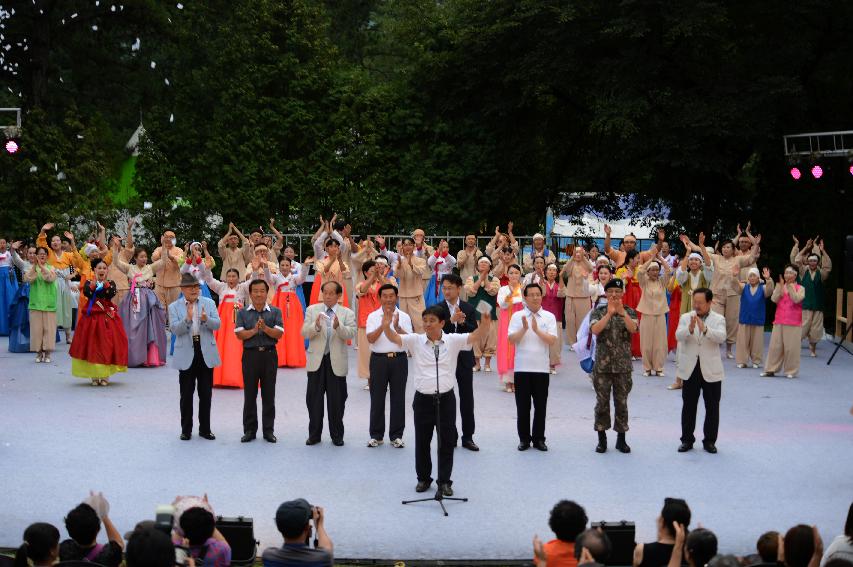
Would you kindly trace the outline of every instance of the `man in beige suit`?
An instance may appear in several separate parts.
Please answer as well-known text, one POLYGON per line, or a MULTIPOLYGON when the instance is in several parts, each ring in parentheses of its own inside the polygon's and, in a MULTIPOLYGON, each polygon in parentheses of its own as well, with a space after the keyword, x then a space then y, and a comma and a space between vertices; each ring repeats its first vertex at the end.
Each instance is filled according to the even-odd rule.
POLYGON ((705 406, 704 436, 703 443, 704 449, 710 453, 717 453, 715 443, 717 438, 719 423, 719 404, 721 397, 721 384, 724 377, 724 371, 719 347, 727 340, 726 320, 723 315, 711 310, 713 295, 712 290, 705 288, 698 288, 693 291, 692 302, 693 310, 682 314, 675 334, 678 344, 677 376, 684 377, 682 393, 683 404, 681 418, 682 429, 681 444, 677 451, 684 452, 691 450, 695 441, 694 433, 698 400, 701 392, 705 406))
MULTIPOLYGON (((457 253, 457 266, 459 274, 463 281, 467 282, 468 278, 475 276, 478 272, 478 260, 483 256, 483 252, 478 248, 476 235, 472 234, 468 234, 465 238, 465 247, 457 253)), ((464 286, 460 295, 464 301, 468 301, 468 292, 464 286)))
POLYGON ((348 371, 347 341, 355 338, 357 327, 353 311, 339 304, 344 289, 337 281, 328 281, 323 284, 321 291, 322 302, 308 307, 301 333, 309 342, 306 369, 308 375, 306 401, 309 414, 309 435, 305 445, 314 445, 320 442, 323 428, 323 403, 325 394, 328 409, 329 433, 335 446, 342 446, 344 433, 343 419, 347 394, 346 376, 348 371))
POLYGON ((419 333, 423 331, 422 313, 425 308, 423 282, 424 274, 430 274, 425 260, 414 255, 415 240, 406 236, 402 241, 401 253, 393 269, 399 281, 399 308, 411 317, 415 333, 419 333))

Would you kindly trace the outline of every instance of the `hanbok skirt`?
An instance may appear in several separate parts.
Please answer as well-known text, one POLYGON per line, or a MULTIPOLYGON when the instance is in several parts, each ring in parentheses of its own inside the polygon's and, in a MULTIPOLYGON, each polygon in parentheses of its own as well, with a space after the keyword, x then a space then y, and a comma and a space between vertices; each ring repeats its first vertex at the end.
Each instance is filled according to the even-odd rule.
POLYGON ((8 266, 4 266, 0 268, 0 336, 7 336, 10 332, 10 308, 18 290, 18 284, 14 269, 8 266))
POLYGON ((12 302, 9 312, 9 329, 10 327, 8 348, 9 352, 18 353, 29 352, 30 346, 30 334, 29 313, 28 309, 29 301, 29 284, 25 283, 19 286, 12 302))
POLYGON ((153 290, 145 287, 135 286, 133 293, 127 293, 121 301, 119 307, 119 311, 128 339, 128 367, 153 367, 165 365, 166 358, 165 311, 153 290))
POLYGON ((128 339, 120 316, 111 301, 104 299, 98 299, 103 308, 94 307, 90 313, 84 312, 79 321, 69 352, 72 359, 72 375, 87 379, 97 378, 102 380, 118 372, 126 372, 128 360, 128 339))
POLYGON ((424 296, 426 308, 438 304, 442 304, 445 300, 442 287, 438 278, 434 273, 428 282, 424 296))
POLYGON ((508 330, 510 319, 514 313, 523 309, 523 303, 514 303, 510 309, 499 309, 498 316, 498 324, 497 347, 496 352, 498 372, 501 376, 513 371, 514 367, 515 346, 508 341, 508 330))
POLYGON ((304 320, 304 316, 296 293, 292 291, 278 291, 274 299, 273 305, 282 311, 284 326, 284 333, 277 343, 276 348, 278 356, 278 367, 304 368, 306 364, 305 342, 301 334, 301 330, 304 320))
POLYGON ((232 296, 222 301, 218 308, 220 320, 220 327, 214 333, 221 364, 214 368, 213 377, 214 387, 224 387, 243 388, 242 362, 243 348, 243 342, 237 338, 235 331, 236 311, 235 306, 239 306, 232 296))
POLYGON ((73 313, 72 311, 75 306, 76 301, 74 292, 71 289, 67 280, 59 274, 68 274, 69 270, 57 270, 58 274, 56 280, 57 296, 56 313, 57 327, 61 327, 65 329, 71 329, 74 324, 73 313))

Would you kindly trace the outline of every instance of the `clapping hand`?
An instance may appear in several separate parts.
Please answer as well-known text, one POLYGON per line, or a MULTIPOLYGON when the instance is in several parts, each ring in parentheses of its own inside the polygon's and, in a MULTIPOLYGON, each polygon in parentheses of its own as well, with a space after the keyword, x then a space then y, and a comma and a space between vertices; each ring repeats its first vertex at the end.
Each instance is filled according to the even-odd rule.
POLYGON ((689 326, 689 332, 692 333, 694 331, 698 317, 696 313, 694 311, 691 315, 691 318, 689 326))
POLYGON ((537 317, 533 315, 530 317, 531 321, 531 329, 533 332, 538 334, 539 329, 538 324, 537 317))
POLYGON ((193 319, 194 309, 194 303, 190 303, 188 304, 187 305, 187 311, 186 322, 191 323, 193 319))
POLYGON ((64 235, 74 246, 75 242, 74 235, 69 231, 64 231, 64 235))
POLYGON ((706 330, 706 326, 701 318, 697 316, 696 319, 697 326, 700 333, 704 333, 706 330))
POLYGON ((208 317, 204 308, 201 309, 200 321, 203 323, 207 322, 208 318, 208 317))
POLYGON ((336 314, 335 314, 332 319, 332 328, 334 329, 338 329, 339 327, 339 320, 336 314))
POLYGON ((266 324, 263 318, 264 317, 259 317, 257 327, 259 333, 265 331, 266 329, 266 324))
POLYGON ((698 236, 698 244, 700 247, 704 247, 705 243, 705 236, 704 232, 700 232, 698 236))
POLYGON ((465 321, 466 317, 464 313, 461 309, 457 309, 455 313, 451 316, 450 321, 457 324, 465 321))
POLYGON ((527 331, 529 327, 527 317, 521 317, 522 325, 524 331, 527 331))
POLYGON ((102 520, 108 516, 110 508, 109 502, 106 499, 101 492, 95 492, 90 490, 90 494, 83 502, 95 510, 98 518, 102 520))
POLYGON ((315 321, 315 327, 316 329, 320 329, 325 323, 325 319, 326 315, 323 313, 319 313, 315 321))
POLYGON ((22 244, 22 241, 16 241, 12 243, 11 248, 17 252, 22 244))

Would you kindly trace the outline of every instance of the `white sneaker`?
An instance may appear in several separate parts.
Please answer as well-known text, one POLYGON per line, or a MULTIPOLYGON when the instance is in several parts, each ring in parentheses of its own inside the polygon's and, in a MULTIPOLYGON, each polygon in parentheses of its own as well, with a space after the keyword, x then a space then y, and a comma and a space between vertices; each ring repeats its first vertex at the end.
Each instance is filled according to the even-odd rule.
POLYGON ((736 365, 737 368, 741 369, 746 367, 746 365, 741 363, 736 365))
POLYGON ((367 447, 374 448, 379 446, 383 444, 385 442, 381 439, 370 439, 368 443, 367 442, 367 447))
POLYGON ((406 446, 401 438, 397 438, 391 441, 391 443, 392 447, 397 448, 403 448, 406 446))
POLYGON ((641 374, 645 377, 649 377, 650 375, 650 371, 645 371, 641 374))
POLYGON ((656 373, 658 377, 664 377, 665 375, 663 370, 657 370, 656 373))
POLYGON ((36 363, 42 363, 43 361, 42 356, 43 358, 43 354, 40 352, 38 352, 36 357, 35 360, 36 363))
POLYGON ((368 391, 370 390, 370 386, 369 383, 367 383, 363 386, 363 390, 367 390, 368 391))
POLYGON ((775 373, 771 372, 766 372, 766 371, 760 373, 760 377, 774 377, 775 373))
POLYGON ((727 352, 726 354, 726 358, 729 359, 734 359, 734 355, 730 352, 727 352))
POLYGON ((44 363, 51 363, 51 359, 49 353, 45 353, 45 355, 42 361, 44 363))
POLYGON ((557 374, 557 372, 556 368, 551 368, 550 370, 550 374, 555 375, 557 374))
POLYGON ((791 374, 787 374, 786 377, 787 378, 791 379, 795 378, 795 375, 791 374))
POLYGON ((759 366, 761 365, 754 363, 752 366, 753 369, 757 369, 761 367, 759 366))

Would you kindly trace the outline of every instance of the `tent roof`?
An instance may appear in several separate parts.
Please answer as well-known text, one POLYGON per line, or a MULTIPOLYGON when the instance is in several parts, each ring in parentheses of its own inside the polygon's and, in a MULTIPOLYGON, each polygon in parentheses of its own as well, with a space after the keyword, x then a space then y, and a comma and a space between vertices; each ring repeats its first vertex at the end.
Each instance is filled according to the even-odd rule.
POLYGON ((139 125, 132 135, 126 144, 126 150, 130 151, 134 157, 139 155, 139 150, 138 148, 140 139, 146 131, 141 121, 139 125))
POLYGON ((610 235, 615 239, 620 239, 632 232, 638 239, 651 239, 655 237, 653 231, 654 227, 665 222, 664 220, 655 218, 648 218, 643 221, 647 226, 631 222, 631 219, 610 220, 590 214, 584 214, 580 222, 575 223, 566 218, 555 218, 552 235, 560 237, 584 236, 604 238, 604 225, 609 224, 612 230, 610 235))

